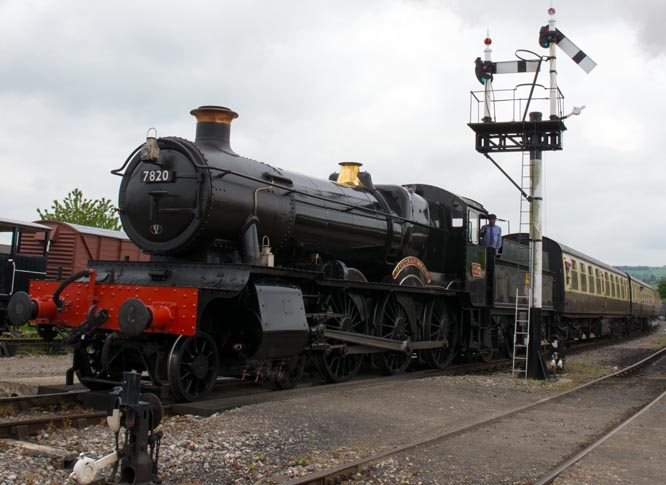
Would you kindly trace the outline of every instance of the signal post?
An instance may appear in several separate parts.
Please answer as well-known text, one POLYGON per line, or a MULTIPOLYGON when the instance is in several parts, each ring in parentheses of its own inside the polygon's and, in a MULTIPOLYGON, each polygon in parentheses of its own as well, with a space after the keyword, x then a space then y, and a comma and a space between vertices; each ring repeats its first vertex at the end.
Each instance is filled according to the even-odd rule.
POLYGON ((571 115, 578 115, 584 107, 574 108, 570 114, 563 116, 558 111, 558 102, 562 99, 557 82, 556 55, 557 45, 588 74, 597 64, 556 28, 555 9, 551 7, 547 10, 550 17, 548 25, 541 28, 539 34, 539 45, 549 49, 549 55, 527 60, 516 54, 518 61, 493 62, 491 56, 491 38, 485 38, 484 61, 477 57, 475 71, 477 78, 484 86, 482 99, 483 115, 480 122, 467 124, 475 133, 476 150, 487 158, 520 190, 522 195, 530 204, 530 278, 530 317, 526 377, 544 379, 547 373, 541 357, 543 290, 543 151, 562 150, 562 134, 566 129, 563 120, 571 115), (535 72, 529 96, 526 100, 526 106, 521 119, 516 119, 514 105, 514 119, 510 121, 498 121, 494 118, 495 96, 492 86, 494 74, 523 73, 535 72), (492 158, 491 153, 528 152, 530 157, 530 179, 529 194, 509 176, 492 158), (550 86, 549 90, 550 116, 546 121, 539 112, 528 112, 541 66, 544 61, 549 62, 550 86))

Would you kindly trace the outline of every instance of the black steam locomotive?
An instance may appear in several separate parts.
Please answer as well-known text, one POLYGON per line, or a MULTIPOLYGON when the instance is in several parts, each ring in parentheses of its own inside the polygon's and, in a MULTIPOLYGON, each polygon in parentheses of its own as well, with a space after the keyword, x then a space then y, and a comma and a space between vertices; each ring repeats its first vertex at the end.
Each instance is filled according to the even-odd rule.
MULTIPOLYGON (((81 381, 91 387, 116 384, 125 370, 144 372, 146 384, 169 391, 180 401, 205 398, 221 374, 266 378, 282 389, 297 383, 307 362, 313 362, 324 378, 337 382, 352 378, 366 359, 386 373, 402 372, 414 359, 442 369, 457 355, 486 359, 512 345, 516 292, 524 293, 528 250, 521 237, 506 238, 502 258, 479 244, 479 228, 487 213, 481 204, 430 185, 375 185, 369 173, 359 171, 360 163, 346 163, 327 180, 316 179, 239 156, 230 148, 230 123, 238 115, 227 108, 205 106, 191 111, 198 121, 195 142, 173 137, 147 139, 115 173, 122 176, 118 206, 124 229, 135 244, 152 256, 150 263, 90 261, 89 268, 60 283, 34 281, 29 292, 12 298, 9 317, 17 324, 30 320, 72 328, 70 339, 75 345, 73 368, 81 381)), ((644 324, 648 314, 632 318, 631 307, 620 313, 566 314, 567 285, 573 280, 554 241, 544 277, 544 335, 580 337, 622 331, 637 322, 644 324)), ((624 296, 631 306, 631 293, 624 296)))

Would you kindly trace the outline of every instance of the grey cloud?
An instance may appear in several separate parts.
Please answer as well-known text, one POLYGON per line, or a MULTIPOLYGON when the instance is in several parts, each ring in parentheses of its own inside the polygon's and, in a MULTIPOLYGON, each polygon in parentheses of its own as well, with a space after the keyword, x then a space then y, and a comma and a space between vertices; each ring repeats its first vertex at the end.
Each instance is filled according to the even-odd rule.
MULTIPOLYGON (((535 44, 538 27, 546 22, 547 1, 509 0, 502 2, 402 2, 397 0, 347 1, 142 2, 34 1, 0 1, 0 167, 11 176, 0 180, 0 203, 8 217, 33 219, 36 207, 45 207, 77 186, 88 196, 117 198, 118 179, 109 174, 145 136, 147 128, 155 125, 160 135, 194 136, 194 122, 188 110, 202 104, 224 104, 241 113, 232 130, 232 146, 241 154, 289 169, 324 178, 345 158, 363 162, 377 183, 427 182, 476 199, 517 226, 518 192, 475 150, 473 134, 466 125, 469 116, 468 91, 480 88, 473 71, 473 59, 482 54, 485 29, 490 28, 496 60, 508 59, 515 49, 535 44)), ((557 2, 562 29, 599 62, 598 70, 587 77, 570 61, 557 64, 567 104, 588 104, 582 116, 567 122, 564 152, 548 155, 547 230, 568 244, 612 262, 662 264, 666 253, 658 251, 646 226, 656 219, 665 176, 651 172, 649 161, 662 157, 654 143, 640 143, 639 135, 654 140, 665 107, 641 99, 645 81, 644 66, 625 43, 609 44, 618 31, 635 43, 624 6, 594 2, 557 2), (649 204, 639 218, 633 209, 617 204, 617 194, 639 189, 649 204), (612 242, 596 249, 599 231, 616 230, 612 242), (598 218, 597 207, 618 207, 598 218), (611 68, 618 56, 625 60, 622 70, 611 68)), ((520 175, 520 157, 499 157, 514 178, 520 175)), ((495 88, 512 87, 519 78, 497 79, 495 88)), ((653 83, 666 82, 661 73, 655 73, 653 83)))
POLYGON ((640 0, 636 2, 622 2, 623 9, 628 19, 632 22, 635 27, 638 38, 649 56, 662 57, 666 56, 666 39, 664 35, 664 21, 666 18, 666 4, 661 0, 640 0))

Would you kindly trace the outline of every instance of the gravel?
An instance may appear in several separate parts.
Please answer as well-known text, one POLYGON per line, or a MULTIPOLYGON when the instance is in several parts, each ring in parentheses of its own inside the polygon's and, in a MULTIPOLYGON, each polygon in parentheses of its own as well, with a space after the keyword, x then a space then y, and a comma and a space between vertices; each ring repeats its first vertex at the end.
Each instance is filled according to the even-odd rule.
POLYGON ((3 371, 3 375, 2 380, 9 378, 13 380, 22 378, 45 377, 63 377, 67 369, 72 366, 72 354, 55 355, 39 354, 19 354, 12 357, 6 357, 0 358, 0 365, 3 371))
MULTIPOLYGON (((206 418, 191 416, 166 416, 160 428, 164 434, 160 455, 160 474, 166 484, 273 484, 347 462, 436 432, 476 421, 538 399, 576 381, 576 376, 567 375, 555 383, 516 380, 505 374, 489 376, 447 376, 369 386, 360 385, 335 392, 319 393, 316 389, 287 401, 262 403, 231 410, 206 418)), ((60 484, 66 482, 69 471, 59 469, 56 462, 42 456, 33 456, 0 440, 0 485, 27 484, 60 484)), ((107 427, 99 425, 80 429, 48 429, 35 438, 36 442, 99 458, 112 451, 113 434, 107 427)), ((666 343, 663 325, 657 333, 637 340, 571 357, 570 362, 603 373, 610 372, 629 356, 666 343)), ((12 376, 13 369, 22 376, 52 374, 63 375, 71 360, 69 356, 20 356, 0 360, 0 366, 8 362, 6 375, 12 376)), ((385 481, 372 483, 403 484, 438 483, 434 481, 421 482, 404 463, 388 460, 380 466, 386 467, 385 481)))

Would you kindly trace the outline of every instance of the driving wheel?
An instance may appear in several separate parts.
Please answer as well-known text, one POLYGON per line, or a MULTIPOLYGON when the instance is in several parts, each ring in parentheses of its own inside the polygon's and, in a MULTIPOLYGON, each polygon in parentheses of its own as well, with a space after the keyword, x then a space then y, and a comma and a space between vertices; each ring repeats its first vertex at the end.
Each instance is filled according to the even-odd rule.
MULTIPOLYGON (((347 354, 348 345, 334 339, 327 339, 327 342, 331 347, 316 357, 316 365, 324 379, 330 382, 344 382, 355 376, 362 365, 364 354, 347 354)), ((360 296, 355 297, 347 292, 341 291, 328 296, 325 306, 327 310, 336 316, 327 322, 327 327, 337 330, 362 334, 367 334, 367 325, 362 308, 362 301, 360 296)))
MULTIPOLYGON (((409 311, 405 306, 404 300, 399 299, 396 295, 390 294, 378 303, 375 313, 375 328, 377 336, 394 340, 401 341, 408 339, 411 335, 411 326, 412 318, 409 311)), ((387 351, 375 355, 375 361, 378 367, 386 374, 394 374, 402 372, 407 368, 411 360, 411 353, 396 351, 387 351)))
POLYGON ((446 367, 451 363, 455 356, 457 351, 458 337, 458 326, 451 318, 444 301, 440 299, 434 299, 428 306, 426 310, 424 329, 424 334, 425 340, 434 341, 441 341, 445 346, 423 350, 423 356, 428 364, 434 368, 442 369, 446 367))

